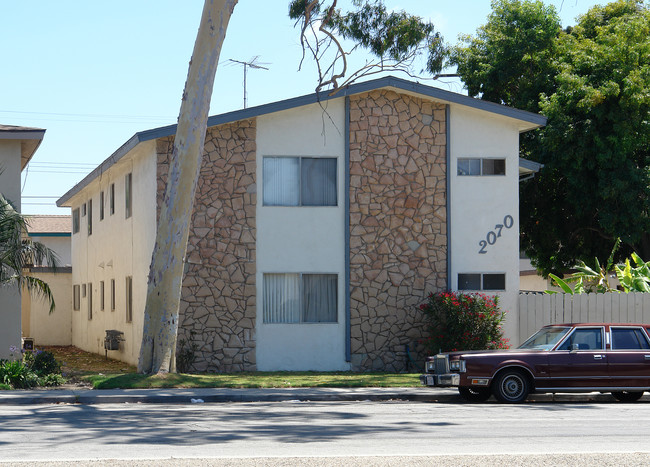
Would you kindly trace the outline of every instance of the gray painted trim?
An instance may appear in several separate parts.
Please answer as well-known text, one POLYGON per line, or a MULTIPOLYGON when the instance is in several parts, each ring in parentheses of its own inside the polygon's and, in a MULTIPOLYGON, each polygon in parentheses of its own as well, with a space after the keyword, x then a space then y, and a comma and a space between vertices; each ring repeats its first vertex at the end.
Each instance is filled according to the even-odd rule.
POLYGON ((451 160, 451 139, 450 116, 451 114, 450 105, 446 105, 445 109, 446 129, 446 212, 446 223, 447 245, 447 289, 451 291, 452 285, 451 248, 452 244, 451 227, 451 179, 452 175, 451 160))
POLYGON ((519 167, 522 168, 529 170, 535 173, 539 172, 544 166, 544 164, 539 163, 520 157, 519 158, 519 167))
POLYGON ((0 140, 13 140, 17 139, 22 140, 43 140, 46 130, 42 129, 37 130, 22 130, 18 131, 4 130, 0 130, 0 140))
POLYGON ((36 273, 52 273, 59 274, 57 273, 72 274, 72 266, 66 266, 54 268, 41 266, 33 266, 29 268, 29 272, 36 273))
MULTIPOLYGON (((447 103, 457 104, 492 113, 516 119, 529 124, 533 127, 545 126, 547 120, 544 116, 459 94, 394 77, 390 76, 364 82, 353 84, 342 89, 333 95, 323 92, 312 94, 230 112, 214 116, 208 118, 207 127, 252 118, 266 114, 277 112, 332 99, 345 97, 382 88, 392 88, 401 91, 414 93, 447 103)), ((176 125, 170 125, 137 133, 92 172, 65 194, 57 202, 57 206, 62 206, 100 174, 104 172, 118 161, 140 142, 176 135, 176 125)))
POLYGON ((71 233, 69 232, 45 232, 41 233, 37 232, 29 232, 28 235, 30 237, 71 237, 71 233))
POLYGON ((345 343, 345 350, 346 362, 351 362, 351 306, 350 265, 350 101, 349 96, 345 96, 345 106, 344 153, 344 167, 345 172, 344 189, 344 205, 345 209, 344 218, 345 260, 345 343))

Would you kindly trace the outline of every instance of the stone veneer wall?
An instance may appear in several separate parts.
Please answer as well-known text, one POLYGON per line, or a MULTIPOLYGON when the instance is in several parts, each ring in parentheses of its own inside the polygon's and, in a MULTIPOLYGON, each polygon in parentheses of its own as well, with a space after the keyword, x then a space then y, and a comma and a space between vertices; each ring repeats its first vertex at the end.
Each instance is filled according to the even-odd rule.
MULTIPOLYGON (((196 193, 187 253, 186 272, 183 280, 179 324, 179 345, 177 352, 182 351, 181 341, 192 342, 197 346, 193 368, 197 371, 220 372, 254 371, 256 367, 255 345, 256 293, 255 275, 256 264, 256 120, 245 120, 208 128, 199 180, 196 193)), ((158 213, 162 202, 173 146, 173 138, 158 139, 158 213)))
POLYGON ((373 370, 402 371, 406 369, 405 345, 410 345, 411 357, 421 358, 423 330, 423 317, 418 307, 428 293, 447 288, 446 185, 446 126, 444 105, 387 90, 380 90, 350 97, 350 227, 351 349, 353 370, 373 370))

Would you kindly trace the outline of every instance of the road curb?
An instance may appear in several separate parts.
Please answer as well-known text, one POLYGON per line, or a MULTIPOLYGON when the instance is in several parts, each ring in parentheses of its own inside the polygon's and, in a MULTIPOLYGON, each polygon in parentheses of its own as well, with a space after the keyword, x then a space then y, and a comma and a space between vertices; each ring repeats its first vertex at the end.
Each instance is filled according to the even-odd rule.
MULTIPOLYGON (((118 404, 122 403, 141 404, 243 403, 262 402, 365 402, 407 401, 429 403, 468 403, 461 399, 456 390, 450 389, 404 388, 301 388, 247 389, 201 388, 199 389, 153 389, 131 390, 92 390, 88 389, 72 390, 20 390, 0 391, 0 405, 69 404, 118 404)), ((534 394, 528 397, 528 403, 578 403, 611 402, 615 401, 611 394, 591 393, 587 394, 534 394)), ((646 395, 640 400, 650 402, 650 395, 646 395)), ((490 399, 486 404, 498 404, 494 399, 490 399)))

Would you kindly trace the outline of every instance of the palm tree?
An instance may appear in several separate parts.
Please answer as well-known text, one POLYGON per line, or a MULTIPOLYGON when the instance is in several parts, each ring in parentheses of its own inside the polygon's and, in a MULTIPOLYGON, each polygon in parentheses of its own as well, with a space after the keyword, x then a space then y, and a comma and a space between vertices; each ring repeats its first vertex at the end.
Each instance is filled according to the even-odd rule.
POLYGON ((40 279, 25 274, 25 268, 35 264, 44 264, 54 269, 58 266, 58 259, 56 253, 41 243, 32 241, 24 235, 27 231, 28 218, 17 211, 4 196, 0 193, 0 286, 16 285, 22 289, 41 297, 48 301, 50 306, 49 313, 53 312, 55 308, 54 298, 49 285, 40 279))

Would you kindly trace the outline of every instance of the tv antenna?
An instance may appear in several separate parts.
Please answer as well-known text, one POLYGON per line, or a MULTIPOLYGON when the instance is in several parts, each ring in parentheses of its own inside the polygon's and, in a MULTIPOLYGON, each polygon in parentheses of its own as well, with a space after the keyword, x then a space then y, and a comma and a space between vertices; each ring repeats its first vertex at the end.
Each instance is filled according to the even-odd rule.
POLYGON ((247 61, 244 61, 229 59, 229 61, 235 64, 243 65, 243 108, 247 108, 247 68, 249 67, 253 69, 261 69, 268 70, 270 69, 261 65, 267 65, 270 63, 258 62, 259 56, 256 56, 247 61))

